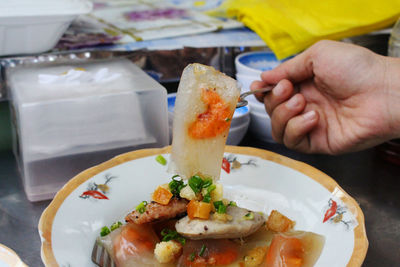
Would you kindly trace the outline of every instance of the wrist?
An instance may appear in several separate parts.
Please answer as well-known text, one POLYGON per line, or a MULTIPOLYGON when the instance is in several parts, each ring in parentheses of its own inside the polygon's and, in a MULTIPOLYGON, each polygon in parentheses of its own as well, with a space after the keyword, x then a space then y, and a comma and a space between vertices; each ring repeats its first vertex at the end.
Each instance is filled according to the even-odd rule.
POLYGON ((387 99, 388 117, 389 127, 392 131, 388 134, 390 139, 400 138, 400 58, 388 57, 384 57, 385 65, 385 70, 384 81, 383 81, 385 93, 387 99))

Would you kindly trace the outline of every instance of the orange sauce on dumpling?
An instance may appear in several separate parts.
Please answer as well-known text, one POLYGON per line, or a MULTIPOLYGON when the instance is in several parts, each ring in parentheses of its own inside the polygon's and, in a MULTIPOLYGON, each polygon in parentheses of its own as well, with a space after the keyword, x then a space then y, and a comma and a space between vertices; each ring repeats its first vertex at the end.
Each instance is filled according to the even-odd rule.
POLYGON ((233 113, 230 108, 228 104, 223 100, 215 90, 209 89, 203 89, 201 97, 202 101, 207 105, 207 110, 203 113, 199 114, 194 122, 190 125, 188 130, 189 136, 195 139, 202 139, 215 137, 223 133, 229 128, 231 120, 233 113))

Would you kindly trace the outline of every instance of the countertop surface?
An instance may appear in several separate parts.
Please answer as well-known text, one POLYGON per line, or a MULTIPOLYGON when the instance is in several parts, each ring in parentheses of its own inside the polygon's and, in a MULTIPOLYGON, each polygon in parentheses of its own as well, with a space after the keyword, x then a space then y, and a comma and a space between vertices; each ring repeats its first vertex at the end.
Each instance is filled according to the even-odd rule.
MULTIPOLYGON (((375 149, 371 149, 360 152, 337 156, 317 155, 307 155, 291 151, 280 145, 258 141, 249 133, 240 145, 260 148, 270 150, 297 160, 305 162, 324 172, 336 180, 342 188, 358 201, 364 213, 367 233, 369 241, 369 249, 363 266, 370 267, 400 266, 400 166, 389 163, 380 158, 375 149)), ((43 266, 40 256, 40 239, 37 229, 37 225, 42 212, 51 201, 45 201, 33 203, 29 202, 25 196, 14 156, 11 151, 2 151, 0 155, 0 242, 16 251, 25 263, 32 267, 43 266)))

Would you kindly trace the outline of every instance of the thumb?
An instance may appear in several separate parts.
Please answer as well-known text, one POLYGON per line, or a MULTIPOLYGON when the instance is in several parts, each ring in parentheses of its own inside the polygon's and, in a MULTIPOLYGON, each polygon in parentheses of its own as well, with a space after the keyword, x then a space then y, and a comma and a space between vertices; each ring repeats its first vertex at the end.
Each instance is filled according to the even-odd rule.
POLYGON ((281 64, 272 70, 263 72, 261 75, 261 79, 265 82, 271 84, 275 84, 284 79, 287 79, 294 83, 300 82, 312 77, 313 75, 313 68, 312 53, 311 49, 308 49, 291 59, 281 64))

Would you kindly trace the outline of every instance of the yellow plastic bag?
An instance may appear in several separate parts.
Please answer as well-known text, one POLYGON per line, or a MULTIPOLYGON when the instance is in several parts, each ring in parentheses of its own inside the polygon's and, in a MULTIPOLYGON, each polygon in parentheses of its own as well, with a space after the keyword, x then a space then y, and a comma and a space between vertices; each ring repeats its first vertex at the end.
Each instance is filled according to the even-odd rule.
POLYGON ((364 34, 376 30, 392 25, 400 15, 400 0, 383 0, 379 1, 373 0, 264 0, 228 0, 220 7, 225 11, 228 16, 234 16, 248 27, 257 33, 266 43, 276 55, 280 59, 293 55, 303 50, 317 41, 323 39, 337 39, 364 34))

